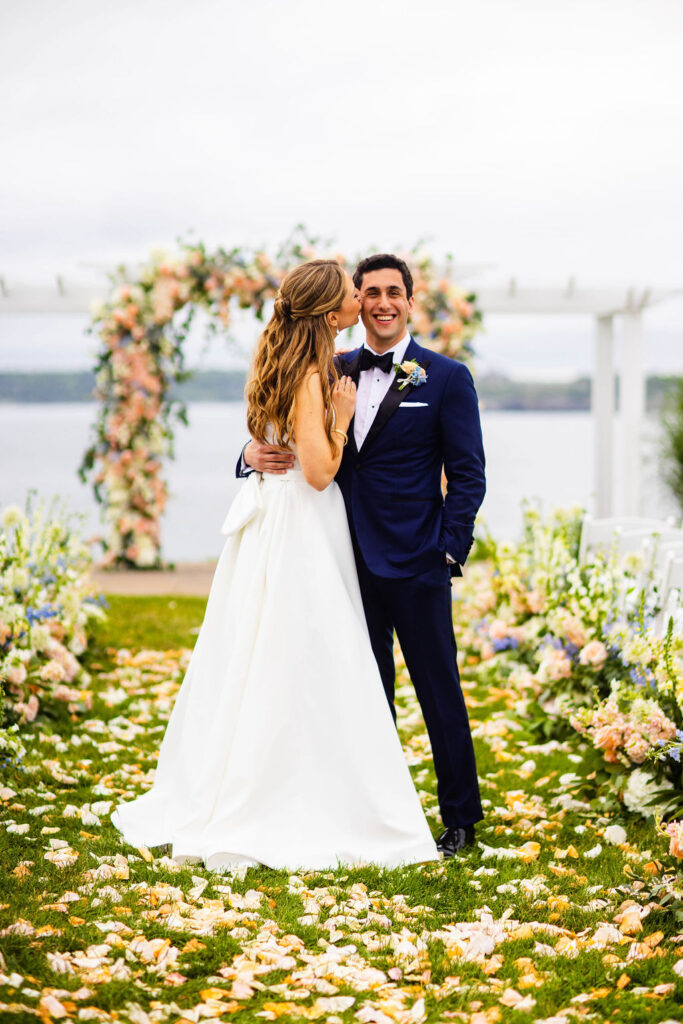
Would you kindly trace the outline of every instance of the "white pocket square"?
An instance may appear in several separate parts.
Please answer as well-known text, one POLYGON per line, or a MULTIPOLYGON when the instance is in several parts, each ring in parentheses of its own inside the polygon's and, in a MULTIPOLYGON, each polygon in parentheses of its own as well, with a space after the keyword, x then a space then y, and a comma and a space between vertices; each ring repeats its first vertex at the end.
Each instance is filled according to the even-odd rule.
POLYGON ((400 408, 413 407, 428 407, 428 403, 424 402, 415 402, 405 401, 401 403, 400 408))

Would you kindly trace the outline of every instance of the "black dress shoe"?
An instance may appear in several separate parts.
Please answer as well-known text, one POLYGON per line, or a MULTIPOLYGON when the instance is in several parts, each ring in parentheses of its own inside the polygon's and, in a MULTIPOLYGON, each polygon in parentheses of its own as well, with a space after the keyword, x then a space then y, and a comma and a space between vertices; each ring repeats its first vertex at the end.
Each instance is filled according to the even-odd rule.
POLYGON ((446 828, 436 842, 437 849, 443 854, 444 858, 452 858, 459 851, 475 844, 475 832, 473 824, 463 827, 456 827, 446 828))

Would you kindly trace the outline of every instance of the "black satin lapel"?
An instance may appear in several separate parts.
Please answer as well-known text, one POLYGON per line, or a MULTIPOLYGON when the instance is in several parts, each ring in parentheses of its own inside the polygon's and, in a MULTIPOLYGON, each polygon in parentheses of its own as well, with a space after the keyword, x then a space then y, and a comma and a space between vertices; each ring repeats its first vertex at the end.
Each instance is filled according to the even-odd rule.
MULTIPOLYGON (((362 352, 362 348, 349 358, 347 354, 335 356, 335 366, 340 376, 350 376, 357 387, 360 373, 360 357, 362 352)), ((349 450, 354 456, 358 454, 354 433, 354 418, 352 418, 347 433, 349 450)))
POLYGON ((361 347, 350 359, 347 355, 338 356, 338 371, 341 375, 351 377, 356 385, 358 385, 360 370, 360 360, 362 349, 361 347))
POLYGON ((352 455, 356 456, 358 454, 358 450, 355 438, 354 430, 355 416, 350 422, 347 434, 348 438, 348 446, 350 451, 352 455))

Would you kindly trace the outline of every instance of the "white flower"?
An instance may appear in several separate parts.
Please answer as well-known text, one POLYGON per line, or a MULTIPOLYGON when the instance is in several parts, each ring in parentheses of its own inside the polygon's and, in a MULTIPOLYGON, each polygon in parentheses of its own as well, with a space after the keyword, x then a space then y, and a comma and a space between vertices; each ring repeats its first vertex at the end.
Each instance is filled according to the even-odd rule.
POLYGON ((75 618, 80 608, 81 597, 75 590, 69 589, 62 592, 60 599, 65 613, 68 618, 75 618))
POLYGON ((649 664, 653 657, 653 652, 646 638, 640 636, 636 636, 629 641, 625 646, 623 652, 623 657, 627 664, 638 664, 645 666, 649 664))
POLYGON ((624 828, 618 825, 612 825, 605 828, 604 837, 606 841, 613 845, 621 845, 627 841, 627 834, 624 828))
POLYGON ((29 587, 30 579, 28 572, 23 567, 15 566, 9 574, 9 584, 12 589, 22 592, 26 591, 29 587))
POLYGON ((150 251, 150 258, 151 262, 157 265, 171 260, 171 251, 162 245, 154 245, 150 251))
POLYGON ((69 644, 70 651, 75 655, 80 655, 85 651, 87 644, 87 640, 85 634, 81 631, 77 631, 69 644))
POLYGON ((27 671, 23 662, 19 660, 15 663, 5 664, 4 669, 4 677, 9 684, 16 686, 20 686, 26 681, 27 675, 27 671))
POLYGON ((143 535, 139 535, 139 539, 137 540, 138 554, 136 561, 140 566, 149 566, 154 564, 158 554, 157 549, 153 541, 147 536, 143 535))
POLYGON ((2 524, 4 528, 8 530, 14 526, 22 526, 27 525, 27 521, 23 511, 18 505, 7 505, 2 512, 2 524))
POLYGON ((657 814, 658 810, 657 805, 645 806, 658 796, 664 797, 667 792, 673 788, 671 783, 665 782, 658 783, 645 771, 641 769, 636 769, 630 773, 623 795, 623 802, 629 810, 639 813, 646 818, 657 814))
POLYGON ((30 636, 31 645, 34 650, 38 652, 42 652, 48 647, 51 642, 52 638, 48 627, 43 625, 36 625, 31 627, 30 636))

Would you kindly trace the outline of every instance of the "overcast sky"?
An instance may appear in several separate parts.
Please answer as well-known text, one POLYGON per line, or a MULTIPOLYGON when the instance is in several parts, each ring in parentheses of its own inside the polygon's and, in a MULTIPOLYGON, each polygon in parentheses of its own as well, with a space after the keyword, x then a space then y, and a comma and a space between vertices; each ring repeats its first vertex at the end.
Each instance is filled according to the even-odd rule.
MULTIPOLYGON (((490 267, 479 280, 492 281, 514 273, 519 282, 563 282, 572 273, 580 283, 683 286, 683 3, 677 0, 375 0, 328 3, 323 0, 59 0, 0 0, 0 272, 9 284, 142 258, 152 245, 168 243, 192 230, 210 244, 279 243, 300 220, 350 253, 428 239, 435 254, 453 252, 461 263, 490 267)), ((544 371, 585 370, 590 364, 590 322, 492 320, 479 346, 483 365, 544 371)), ((38 360, 56 365, 87 362, 87 349, 74 323, 0 317, 0 368, 38 360)), ((670 369, 683 365, 683 302, 678 300, 647 316, 650 368, 670 369)))

